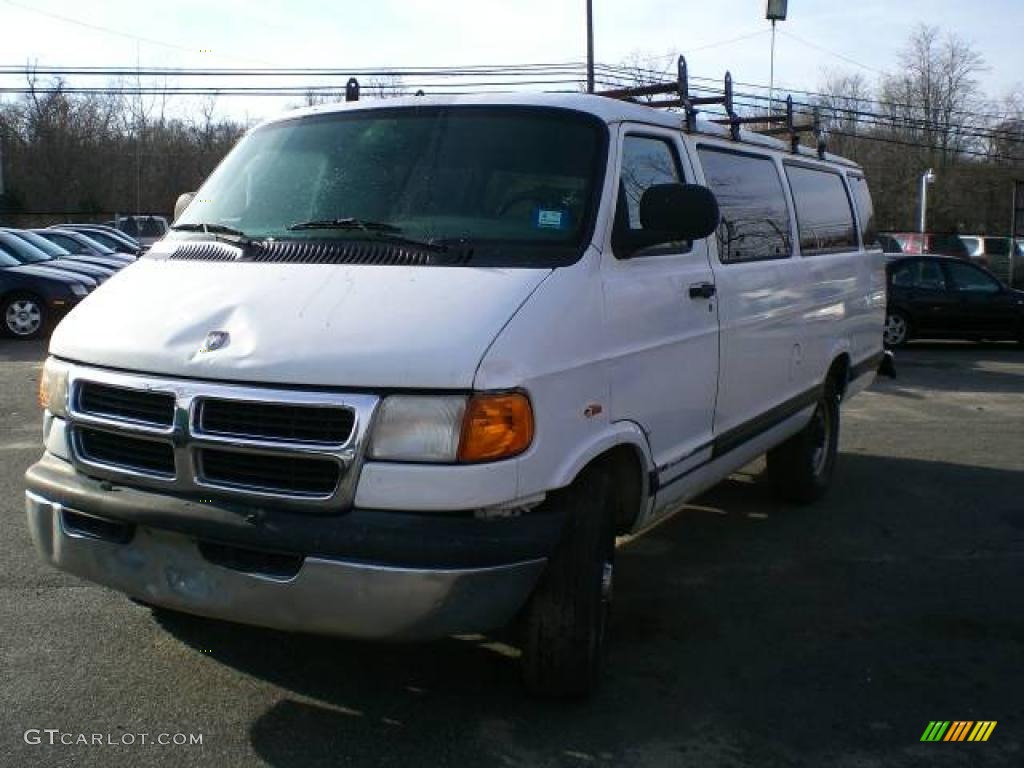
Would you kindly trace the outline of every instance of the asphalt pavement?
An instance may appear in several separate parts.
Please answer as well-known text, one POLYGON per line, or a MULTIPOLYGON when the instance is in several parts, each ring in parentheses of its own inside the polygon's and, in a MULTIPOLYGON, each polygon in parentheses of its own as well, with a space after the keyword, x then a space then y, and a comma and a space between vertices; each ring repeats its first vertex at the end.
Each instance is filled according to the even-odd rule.
POLYGON ((44 344, 0 342, 0 766, 306 766, 643 766, 754 767, 1021 766, 1024 758, 1024 350, 1014 345, 920 344, 898 354, 899 379, 881 382, 844 408, 840 460, 834 486, 824 503, 793 508, 775 501, 754 463, 668 522, 623 546, 618 560, 609 675, 600 693, 584 703, 534 701, 520 688, 513 651, 498 638, 464 638, 417 646, 378 645, 287 634, 150 611, 111 591, 79 581, 40 563, 31 546, 23 513, 23 472, 40 454, 41 425, 34 395, 44 344), (932 721, 997 721, 985 743, 920 742, 927 725, 932 721))

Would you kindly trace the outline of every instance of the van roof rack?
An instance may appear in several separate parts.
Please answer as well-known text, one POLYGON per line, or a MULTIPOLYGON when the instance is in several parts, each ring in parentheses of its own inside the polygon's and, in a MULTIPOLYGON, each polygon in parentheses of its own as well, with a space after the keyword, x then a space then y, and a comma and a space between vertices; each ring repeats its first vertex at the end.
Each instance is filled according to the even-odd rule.
POLYGON ((727 117, 710 120, 714 123, 728 126, 733 141, 741 141, 741 127, 758 125, 767 127, 752 130, 756 133, 772 136, 789 135, 790 151, 796 155, 799 151, 801 133, 812 133, 815 137, 818 157, 822 159, 826 157, 827 145, 821 122, 819 109, 815 106, 813 121, 799 124, 795 121, 793 100, 791 95, 786 98, 786 109, 784 113, 752 117, 742 117, 735 112, 733 82, 730 71, 725 74, 722 96, 695 97, 690 92, 687 62, 684 56, 678 58, 678 81, 650 85, 601 91, 596 95, 637 103, 654 108, 682 108, 685 113, 685 128, 689 133, 697 132, 697 122, 698 106, 722 105, 727 117), (640 102, 638 98, 670 94, 672 98, 640 102))

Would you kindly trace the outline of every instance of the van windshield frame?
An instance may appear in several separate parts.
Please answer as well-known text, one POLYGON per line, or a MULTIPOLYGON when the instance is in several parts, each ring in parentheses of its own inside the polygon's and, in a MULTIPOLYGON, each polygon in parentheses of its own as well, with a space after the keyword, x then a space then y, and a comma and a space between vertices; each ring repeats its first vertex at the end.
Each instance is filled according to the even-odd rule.
MULTIPOLYGON (((591 244, 604 187, 610 139, 607 123, 593 114, 560 107, 503 105, 444 105, 438 106, 354 109, 288 118, 254 129, 221 162, 175 225, 220 225, 240 229, 251 239, 283 241, 330 240, 385 240, 380 233, 354 227, 289 230, 298 222, 352 218, 393 224, 405 238, 472 251, 469 266, 542 268, 574 264, 591 244)), ((209 239, 205 232, 170 230, 167 240, 209 239)))

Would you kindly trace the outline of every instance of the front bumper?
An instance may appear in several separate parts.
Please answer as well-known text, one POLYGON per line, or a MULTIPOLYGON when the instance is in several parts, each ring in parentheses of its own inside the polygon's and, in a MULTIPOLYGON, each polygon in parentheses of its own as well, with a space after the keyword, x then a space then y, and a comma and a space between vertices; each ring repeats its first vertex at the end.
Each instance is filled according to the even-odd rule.
POLYGON ((26 511, 33 542, 41 556, 59 569, 120 591, 145 602, 198 615, 285 630, 384 640, 425 640, 463 633, 488 631, 507 624, 527 600, 561 531, 561 520, 539 513, 516 520, 484 520, 357 510, 329 517, 260 510, 255 523, 241 510, 96 481, 76 473, 67 463, 48 454, 27 472, 26 511), (294 570, 283 572, 223 551, 244 555, 266 553, 296 564, 294 570), (297 530, 285 535, 290 521, 297 530))
POLYGON ((295 576, 281 577, 239 571, 207 562, 196 542, 183 534, 136 526, 129 542, 107 541, 68 527, 63 506, 26 491, 26 509, 31 536, 39 554, 61 570, 120 591, 148 603, 203 616, 279 629, 371 639, 423 640, 461 633, 486 631, 506 624, 523 604, 543 570, 543 559, 495 567, 454 570, 399 568, 306 556, 295 576))

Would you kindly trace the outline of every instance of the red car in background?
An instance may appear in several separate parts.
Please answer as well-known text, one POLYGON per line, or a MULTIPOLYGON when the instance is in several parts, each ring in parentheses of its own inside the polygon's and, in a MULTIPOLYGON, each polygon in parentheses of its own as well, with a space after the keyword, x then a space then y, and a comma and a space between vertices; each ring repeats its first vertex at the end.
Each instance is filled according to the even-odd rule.
POLYGON ((918 255, 925 254, 949 256, 966 259, 970 259, 970 254, 966 245, 957 234, 895 232, 887 234, 899 243, 902 253, 918 255))

